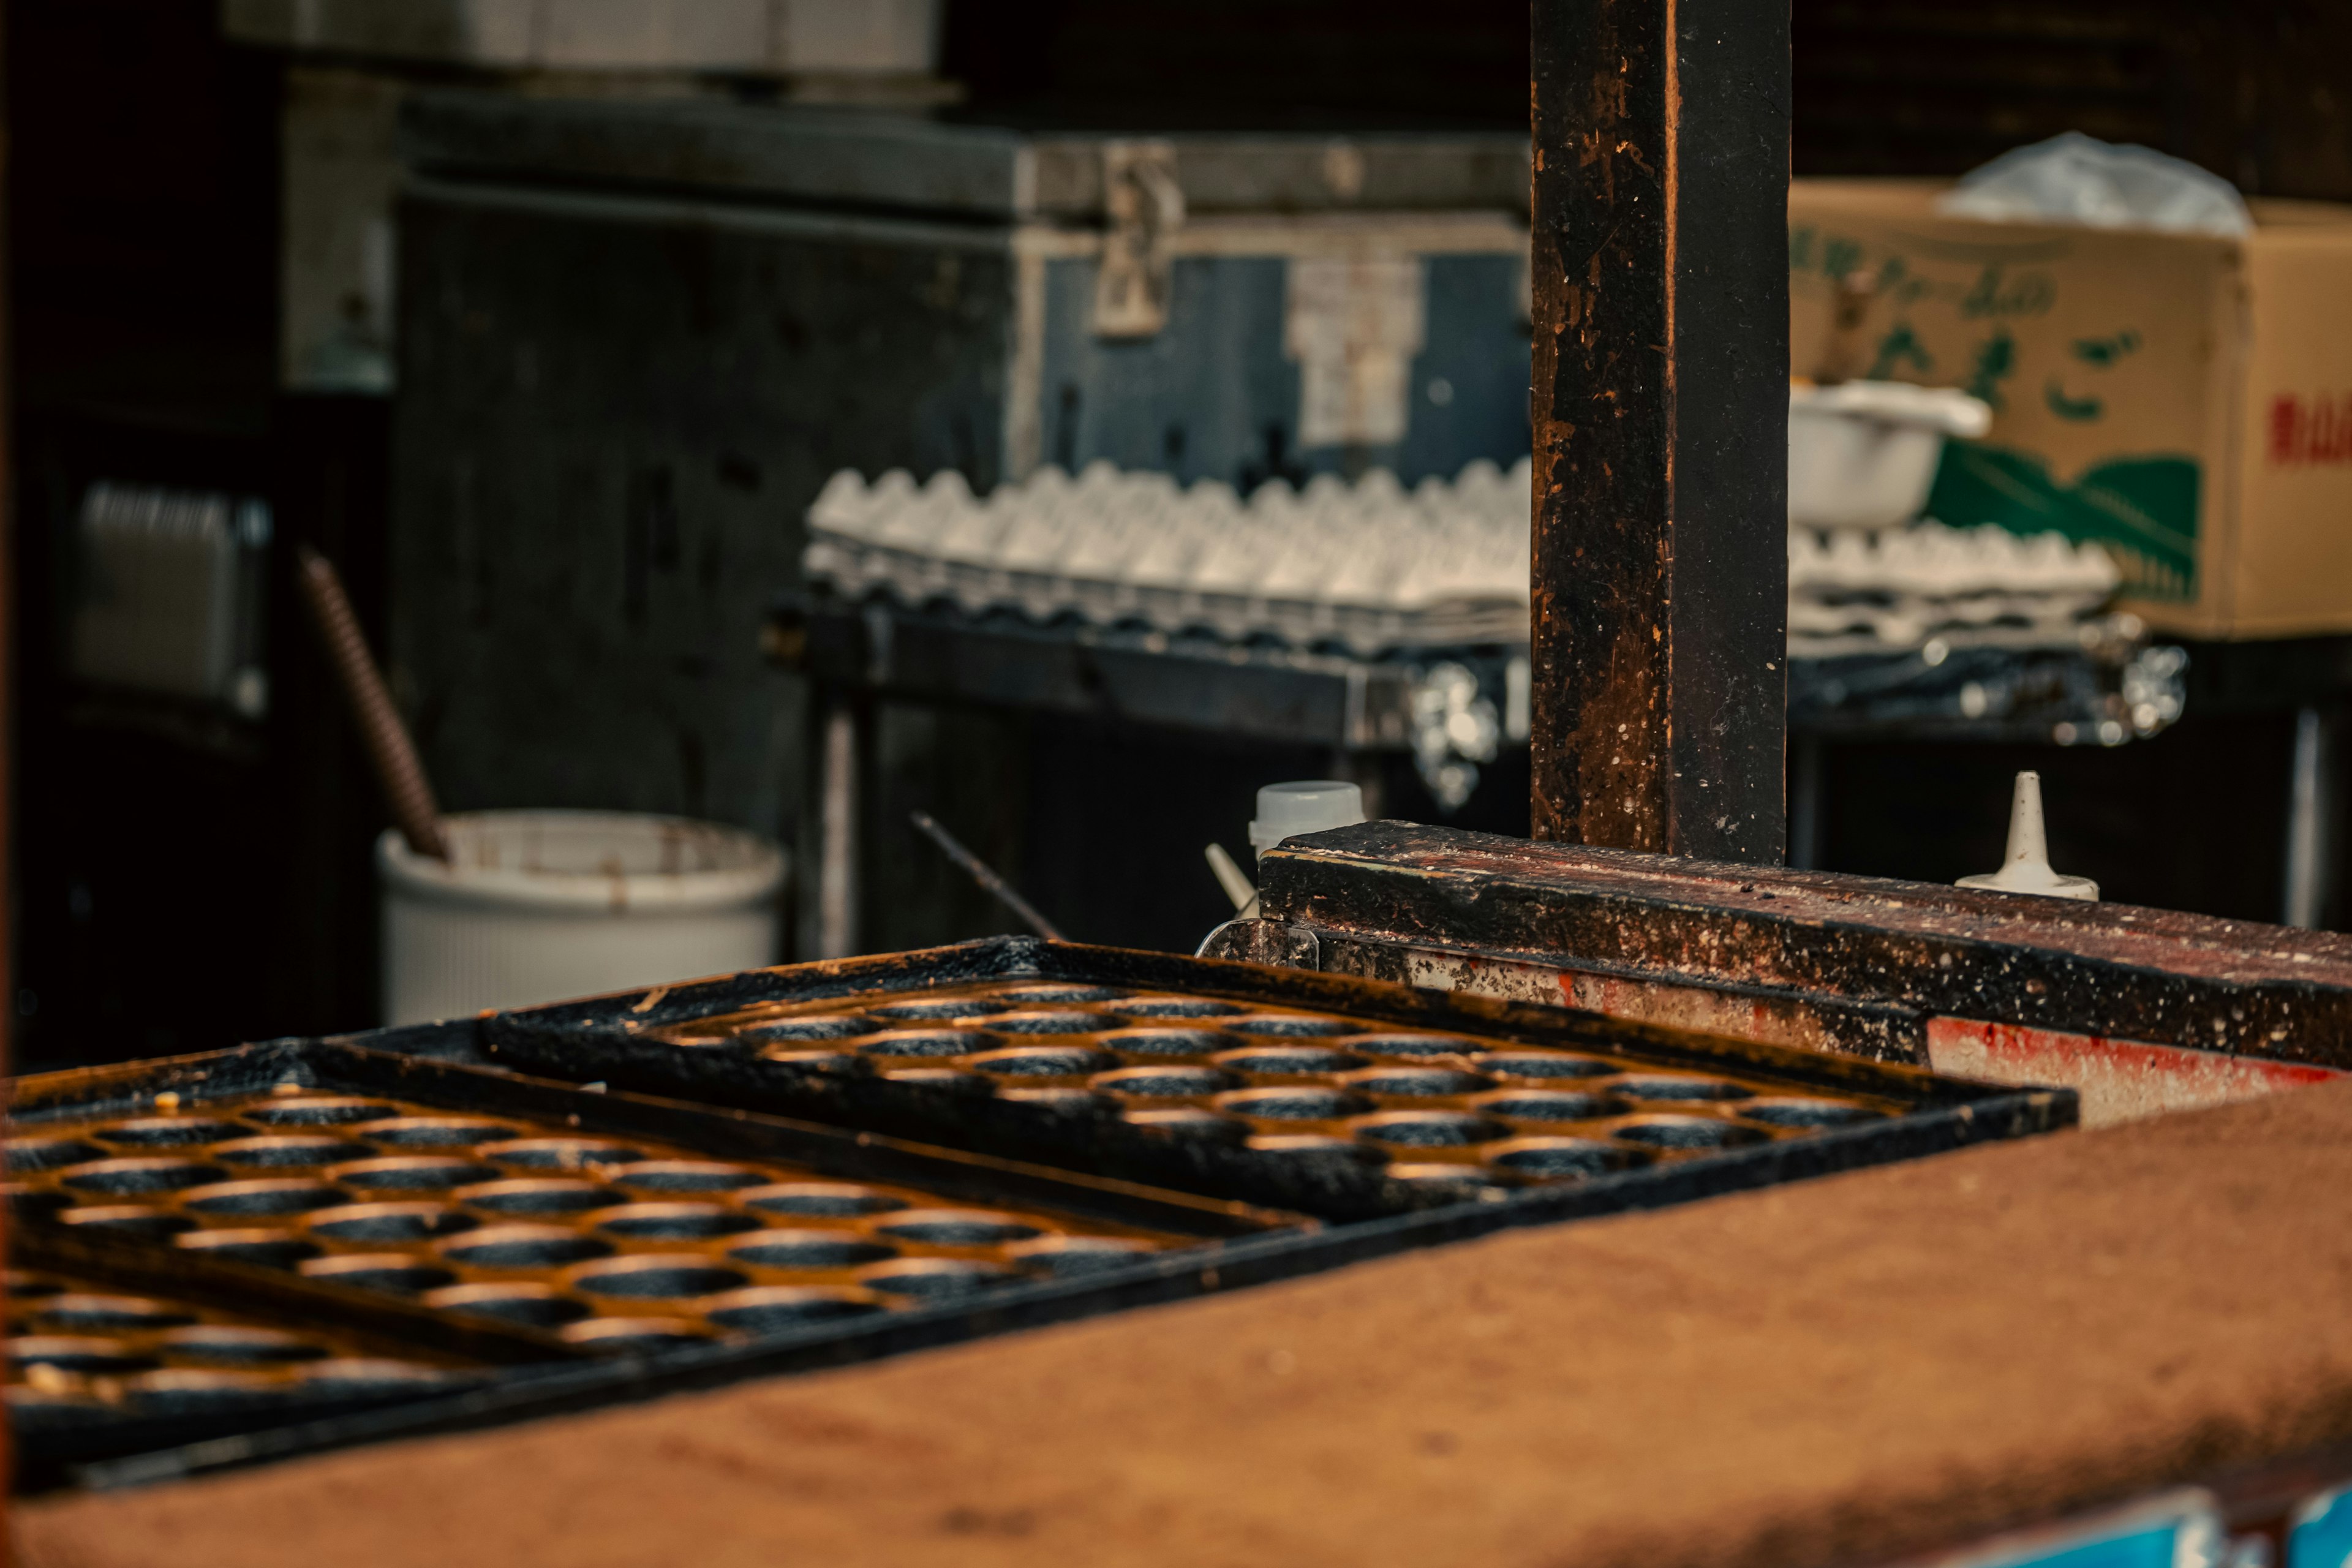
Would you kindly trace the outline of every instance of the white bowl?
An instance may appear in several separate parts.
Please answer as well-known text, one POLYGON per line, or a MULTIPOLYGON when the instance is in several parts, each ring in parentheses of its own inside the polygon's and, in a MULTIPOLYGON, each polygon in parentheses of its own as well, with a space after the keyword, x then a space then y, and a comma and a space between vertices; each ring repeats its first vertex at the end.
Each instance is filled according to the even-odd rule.
POLYGON ((1790 526, 1827 530, 1876 530, 1906 524, 1920 514, 1933 483, 1947 437, 1979 437, 1990 428, 1991 411, 1984 402, 1955 390, 1880 382, 1853 382, 1827 387, 1791 385, 1789 418, 1788 503, 1790 526))

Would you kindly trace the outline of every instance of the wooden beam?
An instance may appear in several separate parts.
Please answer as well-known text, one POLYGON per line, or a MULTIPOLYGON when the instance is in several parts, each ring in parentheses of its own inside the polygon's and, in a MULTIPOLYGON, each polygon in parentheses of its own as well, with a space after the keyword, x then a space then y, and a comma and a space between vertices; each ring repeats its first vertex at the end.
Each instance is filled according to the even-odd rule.
POLYGON ((1538 837, 1722 860, 1778 863, 1782 858, 1786 674, 1785 422, 1789 363, 1785 224, 1790 98, 1788 11, 1778 0, 1537 0, 1533 13, 1534 834, 1538 837))

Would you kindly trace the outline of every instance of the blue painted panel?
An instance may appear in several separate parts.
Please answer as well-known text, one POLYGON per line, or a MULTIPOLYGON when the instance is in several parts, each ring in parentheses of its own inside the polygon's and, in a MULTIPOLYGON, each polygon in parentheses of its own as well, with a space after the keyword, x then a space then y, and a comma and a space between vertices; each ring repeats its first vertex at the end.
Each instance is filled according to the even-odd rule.
POLYGON ((2074 1522, 1996 1540, 1939 1561, 1937 1568, 2220 1568, 2226 1552, 2226 1534, 2210 1495, 2200 1490, 2185 1490, 2074 1522))
POLYGON ((2286 1542, 2284 1568, 2344 1568, 2352 1563, 2352 1486, 2316 1496, 2298 1510, 2286 1542))
POLYGON ((1043 460, 1073 468, 1105 458, 1123 468, 1167 471, 1184 483, 1214 477, 1247 489, 1277 472, 1295 478, 1375 466, 1391 468, 1408 484, 1431 475, 1450 476, 1478 457, 1507 467, 1528 453, 1528 339, 1518 311, 1518 260, 1507 255, 1427 258, 1424 348, 1414 363, 1406 436, 1402 442, 1360 448, 1297 448, 1301 374, 1283 346, 1287 261, 1278 257, 1178 258, 1173 267, 1169 325, 1150 340, 1105 340, 1091 331, 1095 263, 1062 259, 1047 264, 1041 420, 1043 460))
POLYGON ((1527 326, 1519 312, 1519 258, 1507 256, 1443 256, 1427 258, 1426 330, 1423 351, 1415 362, 1410 422, 1392 465, 1407 484, 1432 474, 1450 477, 1474 458, 1484 458, 1506 468, 1529 454, 1530 343, 1527 326), (1451 400, 1442 405, 1431 397, 1433 384, 1442 379, 1447 384, 1451 400))

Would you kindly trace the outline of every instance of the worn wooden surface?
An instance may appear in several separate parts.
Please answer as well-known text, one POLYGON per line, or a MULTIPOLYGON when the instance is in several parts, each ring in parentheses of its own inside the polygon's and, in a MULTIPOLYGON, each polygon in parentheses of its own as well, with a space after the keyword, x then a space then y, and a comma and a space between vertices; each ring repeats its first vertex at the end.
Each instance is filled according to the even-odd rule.
POLYGON ((1283 1285, 828 1373, 470 1436, 395 1445, 150 1491, 35 1502, 17 1526, 26 1568, 423 1568, 462 1561, 523 1568, 767 1568, 780 1562, 908 1565, 1295 1563, 1771 1568, 1883 1563, 1973 1534, 2352 1436, 2352 1089, 2315 1089, 2103 1133, 2066 1134, 1658 1213, 1516 1234, 1283 1285))
MULTIPOLYGON (((1335 933, 1368 951, 1385 943, 1397 954, 1391 965, 1358 967, 1373 977, 1412 982, 1411 952, 1423 947, 1617 976, 1752 987, 1911 1009, 1920 1014, 2352 1068, 2352 937, 2108 903, 2083 903, 1818 872, 1659 858, 1395 823, 1374 823, 1328 832, 1268 853, 1259 867, 1263 908, 1269 920, 1335 933)), ((1885 1055, 1875 1040, 1847 1032, 1830 1044, 1885 1055)))
POLYGON ((1785 378, 1788 371, 1785 226, 1790 71, 1786 11, 1729 0, 1558 0, 1535 7, 1533 43, 1534 831, 1538 837, 1774 864, 1781 858, 1785 695, 1785 378))

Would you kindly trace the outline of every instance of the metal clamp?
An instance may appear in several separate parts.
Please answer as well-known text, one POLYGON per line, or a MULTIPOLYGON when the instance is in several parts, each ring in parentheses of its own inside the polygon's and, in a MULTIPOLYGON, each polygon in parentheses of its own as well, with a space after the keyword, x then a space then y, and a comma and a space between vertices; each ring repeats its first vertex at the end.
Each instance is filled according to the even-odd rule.
POLYGON ((1166 325, 1170 302, 1173 237, 1184 221, 1185 201, 1177 177, 1175 147, 1165 142, 1110 142, 1104 146, 1104 205, 1108 226, 1097 279, 1092 327, 1097 335, 1113 338, 1142 338, 1157 335, 1166 325))

